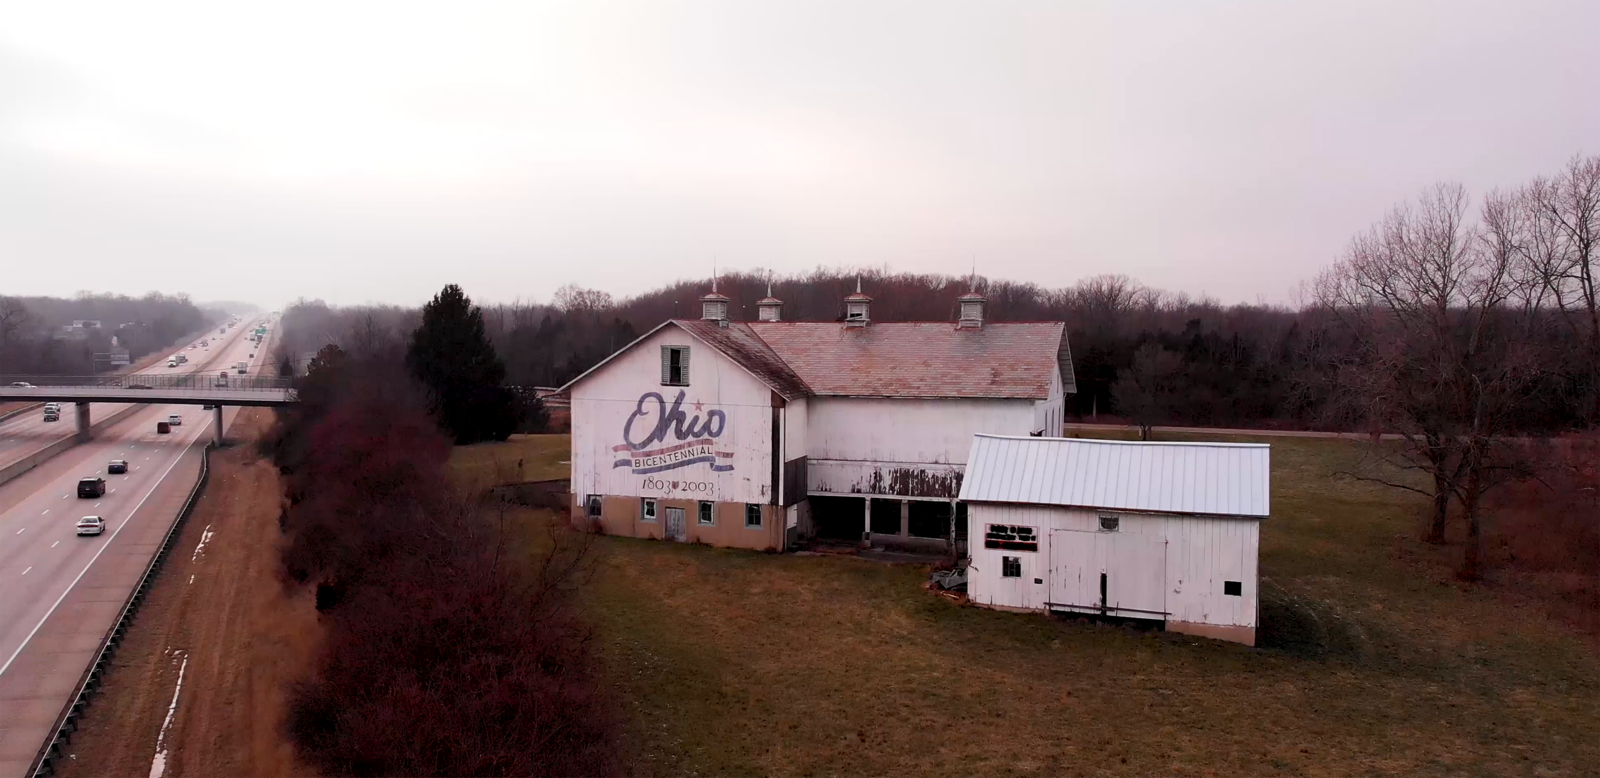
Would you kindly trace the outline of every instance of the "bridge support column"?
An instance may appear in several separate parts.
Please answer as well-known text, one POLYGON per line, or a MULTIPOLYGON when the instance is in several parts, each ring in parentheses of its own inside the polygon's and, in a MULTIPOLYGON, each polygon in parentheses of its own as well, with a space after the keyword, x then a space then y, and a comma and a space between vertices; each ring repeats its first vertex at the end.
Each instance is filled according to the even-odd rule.
POLYGON ((213 410, 214 416, 213 420, 214 438, 213 442, 215 447, 220 448, 224 442, 224 423, 223 406, 220 404, 216 404, 213 410))
POLYGON ((90 403, 84 402, 76 402, 75 406, 76 428, 76 440, 81 443, 90 441, 91 436, 91 428, 90 403))

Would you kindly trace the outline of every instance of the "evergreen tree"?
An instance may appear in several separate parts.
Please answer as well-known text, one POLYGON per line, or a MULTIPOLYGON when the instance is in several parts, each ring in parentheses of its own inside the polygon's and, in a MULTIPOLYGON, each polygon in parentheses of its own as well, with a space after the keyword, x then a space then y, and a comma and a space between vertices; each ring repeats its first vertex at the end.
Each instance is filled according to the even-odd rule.
POLYGON ((459 445, 486 440, 505 440, 518 425, 518 406, 514 396, 503 384, 506 373, 505 367, 487 336, 481 308, 474 306, 458 285, 451 284, 446 286, 423 308, 421 324, 413 333, 406 360, 409 370, 429 390, 432 412, 459 445))

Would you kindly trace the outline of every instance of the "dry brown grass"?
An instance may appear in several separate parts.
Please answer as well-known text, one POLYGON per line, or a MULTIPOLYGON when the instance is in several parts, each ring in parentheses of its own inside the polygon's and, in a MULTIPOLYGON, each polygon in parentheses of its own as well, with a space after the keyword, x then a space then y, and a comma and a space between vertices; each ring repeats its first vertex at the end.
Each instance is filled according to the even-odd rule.
MULTIPOLYGON (((1256 649, 1172 635, 958 606, 921 590, 927 569, 834 558, 783 556, 608 537, 590 596, 614 682, 632 705, 627 757, 637 775, 840 775, 949 773, 959 775, 1591 775, 1600 760, 1600 664, 1577 638, 1535 608, 1511 608, 1493 592, 1420 573, 1410 564, 1419 506, 1394 492, 1331 478, 1359 453, 1359 444, 1332 440, 1274 438, 1274 517, 1263 526, 1263 640, 1275 647, 1256 649)), ((547 448, 565 452, 565 438, 553 438, 547 448)))
MULTIPOLYGON (((69 748, 73 758, 59 761, 64 776, 145 775, 149 773, 157 737, 177 682, 180 650, 188 657, 179 704, 170 734, 166 777, 307 775, 312 772, 295 760, 292 748, 282 731, 287 683, 302 673, 314 651, 320 630, 309 591, 287 596, 277 577, 279 532, 277 522, 280 493, 277 470, 246 442, 214 454, 208 486, 116 655, 112 670, 69 748), (194 553, 208 527, 212 534, 198 558, 194 553)), ((254 409, 241 412, 229 437, 253 441, 270 422, 270 411, 254 409)))
POLYGON ((516 482, 567 478, 571 472, 566 462, 569 456, 568 437, 564 435, 512 435, 507 441, 481 443, 457 447, 452 451, 450 465, 452 476, 461 483, 484 486, 516 482))

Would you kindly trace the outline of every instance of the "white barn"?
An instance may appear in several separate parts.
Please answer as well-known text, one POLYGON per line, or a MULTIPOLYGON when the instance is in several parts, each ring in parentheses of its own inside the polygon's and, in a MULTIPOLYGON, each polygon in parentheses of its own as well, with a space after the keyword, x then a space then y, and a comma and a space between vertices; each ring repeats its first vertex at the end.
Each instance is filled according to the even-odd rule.
POLYGON ((960 497, 967 505, 969 549, 968 595, 975 604, 1007 609, 1095 614, 1161 621, 1165 629, 1254 645, 1258 615, 1259 522, 1270 515, 1270 446, 1262 444, 1119 441, 978 435, 973 440, 960 497))
POLYGON ((858 544, 947 549, 964 527, 957 498, 973 434, 1060 434, 1066 398, 1074 389, 1064 325, 1059 322, 988 322, 984 318, 985 298, 973 292, 959 297, 956 320, 936 322, 875 322, 870 315, 872 299, 858 290, 843 299, 840 321, 785 322, 778 299, 761 299, 757 321, 730 321, 730 299, 714 290, 702 298, 702 318, 669 320, 561 388, 572 405, 571 495, 574 520, 595 522, 608 533, 779 551, 800 538, 819 536, 858 544))

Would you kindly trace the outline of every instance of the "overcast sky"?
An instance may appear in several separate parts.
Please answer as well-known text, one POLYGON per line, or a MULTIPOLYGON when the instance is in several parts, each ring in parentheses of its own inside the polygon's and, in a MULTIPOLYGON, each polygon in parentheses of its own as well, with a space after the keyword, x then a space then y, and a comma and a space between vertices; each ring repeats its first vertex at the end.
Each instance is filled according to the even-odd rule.
POLYGON ((1391 205, 1439 179, 1461 180, 1476 194, 1555 170, 1574 153, 1600 154, 1600 2, 1016 2, 837 2, 520 2, 511 4, 197 3, 0 0, 0 293, 65 295, 81 290, 188 292, 198 299, 246 299, 272 307, 299 296, 414 304, 454 281, 481 302, 545 299, 569 281, 625 295, 722 267, 790 273, 818 266, 885 266, 901 271, 985 274, 1061 287, 1089 275, 1119 271, 1160 287, 1240 301, 1280 301, 1391 205))

